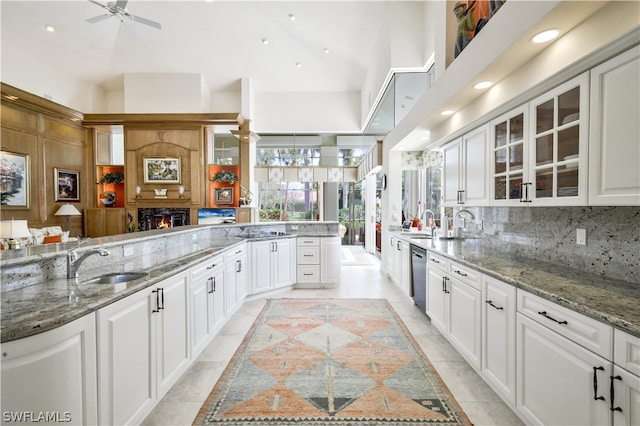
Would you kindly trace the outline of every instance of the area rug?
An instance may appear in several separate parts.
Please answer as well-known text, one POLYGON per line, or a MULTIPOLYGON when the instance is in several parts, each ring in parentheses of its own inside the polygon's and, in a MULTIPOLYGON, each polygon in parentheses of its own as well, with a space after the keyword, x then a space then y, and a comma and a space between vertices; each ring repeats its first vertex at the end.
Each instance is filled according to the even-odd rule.
POLYGON ((470 425, 469 421, 388 301, 381 299, 270 299, 267 303, 197 415, 193 425, 224 425, 245 426, 268 425, 307 425, 311 426, 330 425, 360 426, 371 425, 470 425))

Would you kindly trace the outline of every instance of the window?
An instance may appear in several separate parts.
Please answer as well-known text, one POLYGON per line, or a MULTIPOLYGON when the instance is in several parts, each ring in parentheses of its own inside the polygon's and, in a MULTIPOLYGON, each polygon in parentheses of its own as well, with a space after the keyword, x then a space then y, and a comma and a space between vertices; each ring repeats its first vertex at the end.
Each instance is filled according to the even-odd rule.
POLYGON ((259 222, 278 221, 295 221, 316 220, 318 213, 318 184, 315 182, 258 182, 259 222))
POLYGON ((367 149, 361 148, 342 148, 338 150, 338 166, 357 166, 361 160, 364 155, 368 152, 368 147, 367 149))
POLYGON ((320 165, 320 149, 315 147, 311 148, 258 148, 256 152, 256 165, 261 166, 316 166, 320 165))

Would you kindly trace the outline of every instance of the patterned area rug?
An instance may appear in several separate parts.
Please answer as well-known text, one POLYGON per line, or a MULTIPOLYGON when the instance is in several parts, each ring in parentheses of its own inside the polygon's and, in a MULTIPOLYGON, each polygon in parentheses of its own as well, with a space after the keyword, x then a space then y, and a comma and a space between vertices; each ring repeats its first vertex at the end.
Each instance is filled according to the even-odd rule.
POLYGON ((273 425, 343 425, 347 426, 384 425, 470 425, 469 421, 389 303, 383 299, 270 299, 194 420, 194 425, 214 424, 240 426, 273 425))

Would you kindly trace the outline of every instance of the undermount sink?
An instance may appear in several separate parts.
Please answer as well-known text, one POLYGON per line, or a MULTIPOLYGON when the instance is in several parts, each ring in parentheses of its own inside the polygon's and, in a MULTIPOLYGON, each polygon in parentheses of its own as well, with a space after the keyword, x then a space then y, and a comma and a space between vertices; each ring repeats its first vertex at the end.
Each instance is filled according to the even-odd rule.
POLYGON ((431 239, 433 238, 429 235, 425 234, 418 234, 414 235, 411 235, 410 238, 413 239, 431 239))
POLYGON ((142 278, 149 274, 146 272, 124 272, 122 273, 110 273, 106 274, 87 280, 83 281, 82 284, 113 284, 124 283, 142 278))

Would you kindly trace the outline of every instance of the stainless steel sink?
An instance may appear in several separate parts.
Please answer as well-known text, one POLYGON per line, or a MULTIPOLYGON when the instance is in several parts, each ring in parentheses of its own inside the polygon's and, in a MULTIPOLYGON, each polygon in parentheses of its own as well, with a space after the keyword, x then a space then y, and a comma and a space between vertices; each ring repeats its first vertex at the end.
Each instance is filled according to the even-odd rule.
POLYGON ((146 272, 123 272, 121 273, 110 273, 99 276, 88 280, 82 281, 81 285, 82 284, 113 284, 124 283, 142 278, 147 276, 149 274, 146 272))

